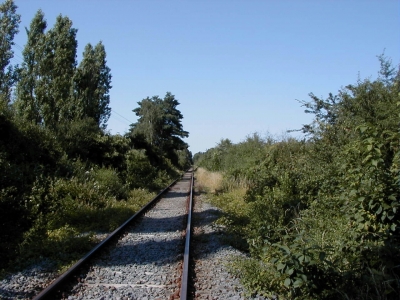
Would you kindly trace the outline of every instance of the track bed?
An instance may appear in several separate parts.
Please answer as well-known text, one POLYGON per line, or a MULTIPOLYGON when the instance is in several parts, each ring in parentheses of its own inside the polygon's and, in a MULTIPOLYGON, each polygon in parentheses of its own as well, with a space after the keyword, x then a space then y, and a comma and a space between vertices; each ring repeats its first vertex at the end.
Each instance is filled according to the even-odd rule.
POLYGON ((173 186, 154 206, 131 227, 117 243, 115 247, 110 248, 107 254, 101 256, 93 262, 87 274, 80 274, 78 278, 79 282, 64 296, 69 299, 147 299, 169 299, 178 298, 180 283, 182 259, 187 212, 187 199, 189 194, 191 173, 187 173, 184 177, 173 186))

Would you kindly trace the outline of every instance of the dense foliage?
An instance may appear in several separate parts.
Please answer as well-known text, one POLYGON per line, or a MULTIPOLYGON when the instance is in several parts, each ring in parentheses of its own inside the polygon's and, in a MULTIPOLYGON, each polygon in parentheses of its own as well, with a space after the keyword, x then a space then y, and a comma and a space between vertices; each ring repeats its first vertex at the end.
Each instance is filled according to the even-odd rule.
POLYGON ((302 140, 288 138, 263 140, 255 136, 235 145, 224 139, 216 148, 194 155, 195 163, 210 170, 223 172, 227 184, 223 184, 220 192, 212 200, 228 210, 224 220, 233 231, 247 241, 246 246, 253 259, 237 262, 238 273, 251 293, 280 296, 291 299, 398 299, 400 295, 400 211, 400 74, 383 55, 379 57, 381 69, 378 78, 362 80, 341 89, 338 94, 323 100, 310 93, 311 101, 303 103, 307 113, 314 114, 314 122, 301 128, 306 137, 302 140), (245 184, 246 192, 241 201, 231 196, 245 184), (234 211, 228 202, 236 203, 234 211))
POLYGON ((190 165, 191 155, 186 144, 178 137, 187 137, 188 133, 183 130, 180 121, 183 117, 176 107, 179 103, 169 92, 163 102, 163 129, 161 138, 162 144, 153 145, 139 134, 113 135, 106 131, 106 125, 111 113, 110 103, 111 71, 107 65, 105 46, 100 42, 94 46, 88 44, 84 50, 82 60, 79 64, 76 59, 77 43, 77 31, 68 17, 59 15, 52 29, 48 29, 43 11, 39 10, 26 30, 27 38, 21 66, 11 66, 13 39, 17 32, 20 18, 13 0, 6 0, 0 7, 0 187, 0 271, 14 265, 43 257, 55 259, 63 265, 80 256, 96 242, 93 232, 114 230, 164 186, 177 177, 182 170, 190 165))
POLYGON ((141 139, 150 147, 170 160, 173 164, 178 165, 183 169, 188 168, 190 163, 191 157, 188 149, 188 145, 180 138, 188 137, 188 132, 184 131, 181 122, 183 116, 177 108, 179 103, 171 93, 167 92, 163 100, 158 96, 148 97, 138 102, 139 107, 133 110, 138 117, 138 122, 131 125, 130 136, 135 139, 141 139))

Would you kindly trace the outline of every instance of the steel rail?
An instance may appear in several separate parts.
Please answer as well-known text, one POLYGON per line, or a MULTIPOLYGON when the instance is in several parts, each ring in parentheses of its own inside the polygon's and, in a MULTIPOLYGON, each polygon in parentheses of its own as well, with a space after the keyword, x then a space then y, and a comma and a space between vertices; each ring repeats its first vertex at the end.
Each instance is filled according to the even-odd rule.
POLYGON ((186 237, 184 253, 183 271, 182 276, 181 282, 180 297, 181 300, 186 300, 187 298, 189 279, 189 264, 190 254, 189 256, 190 248, 191 228, 191 224, 193 205, 193 194, 194 176, 194 172, 192 171, 190 187, 190 194, 189 201, 188 214, 186 232, 186 237))
POLYGON ((46 288, 32 299, 37 300, 47 299, 56 293, 58 288, 60 288, 64 282, 72 277, 84 263, 88 262, 89 259, 101 249, 105 247, 112 240, 120 234, 132 221, 136 219, 140 216, 152 205, 172 186, 181 178, 179 178, 174 181, 167 187, 163 190, 149 202, 119 227, 111 233, 101 242, 97 245, 89 252, 59 277, 54 281, 46 288))

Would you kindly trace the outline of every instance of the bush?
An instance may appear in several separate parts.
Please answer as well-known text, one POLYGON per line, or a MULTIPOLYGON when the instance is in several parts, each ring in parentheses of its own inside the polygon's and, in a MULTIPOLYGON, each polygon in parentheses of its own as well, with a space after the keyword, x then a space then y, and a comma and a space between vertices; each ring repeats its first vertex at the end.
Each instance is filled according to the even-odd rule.
POLYGON ((93 177, 94 181, 98 184, 99 192, 110 197, 114 197, 119 200, 122 199, 126 199, 128 196, 128 188, 123 184, 116 171, 111 169, 99 168, 94 171, 93 177))
POLYGON ((144 150, 140 150, 132 149, 126 155, 126 162, 127 166, 126 177, 127 183, 130 188, 138 188, 146 186, 151 182, 155 175, 156 171, 150 162, 146 155, 144 150))
MULTIPOLYGON (((303 126, 303 131, 308 134, 308 139, 303 141, 288 139, 265 144, 261 149, 261 161, 236 158, 236 168, 231 157, 239 147, 225 142, 197 157, 202 165, 225 171, 225 178, 234 178, 233 174, 245 175, 248 188, 241 207, 230 211, 233 216, 226 223, 247 239, 252 260, 237 263, 242 281, 250 289, 249 294, 275 295, 291 299, 397 299, 400 294, 400 219, 398 211, 400 204, 400 144, 399 121, 400 111, 400 72, 394 73, 380 56, 382 65, 381 76, 374 81, 366 80, 360 81, 341 90, 338 95, 322 99, 310 94, 312 102, 303 102, 309 112, 315 115, 314 123, 303 126), (236 219, 244 212, 249 223, 241 222, 236 219)), ((223 204, 233 199, 229 190, 217 197, 223 204)), ((255 151, 247 151, 256 157, 255 151)))
POLYGON ((46 225, 43 217, 39 217, 31 228, 24 234, 24 238, 19 250, 20 255, 18 256, 17 263, 23 267, 31 262, 37 260, 41 257, 46 257, 51 259, 56 262, 58 267, 61 268, 66 265, 70 265, 75 260, 81 258, 83 254, 87 253, 95 244, 95 240, 93 238, 93 234, 80 234, 78 230, 68 225, 52 230, 46 230, 46 225))
POLYGON ((1 238, 0 253, 1 257, 0 268, 6 267, 16 256, 18 252, 18 245, 22 240, 24 232, 30 228, 34 219, 33 215, 30 211, 30 207, 27 200, 32 189, 35 184, 37 177, 45 177, 64 172, 64 155, 59 145, 51 132, 34 124, 15 118, 11 109, 2 106, 0 114, 0 218, 0 240, 1 238))

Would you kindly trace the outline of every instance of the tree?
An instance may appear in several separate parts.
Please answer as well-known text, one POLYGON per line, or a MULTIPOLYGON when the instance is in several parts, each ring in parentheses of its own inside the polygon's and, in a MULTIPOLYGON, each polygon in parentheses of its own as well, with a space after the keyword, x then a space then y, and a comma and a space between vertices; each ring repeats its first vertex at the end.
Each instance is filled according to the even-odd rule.
POLYGON ((54 26, 46 35, 46 56, 43 61, 43 66, 46 76, 41 79, 42 83, 41 88, 47 88, 47 93, 43 100, 43 115, 45 124, 55 129, 58 123, 72 120, 74 116, 75 106, 72 100, 72 80, 76 66, 76 56, 77 42, 76 37, 77 29, 72 28, 72 21, 67 17, 59 15, 54 26))
POLYGON ((180 138, 188 137, 189 133, 183 130, 183 127, 181 123, 183 116, 177 108, 179 103, 171 93, 167 92, 163 100, 158 96, 148 97, 138 102, 139 106, 132 111, 139 117, 138 122, 131 125, 130 132, 131 136, 144 136, 147 143, 154 147, 160 154, 170 159, 174 165, 179 165, 179 155, 177 151, 188 149, 188 145, 180 138))
POLYGON ((17 99, 15 103, 18 114, 25 119, 33 122, 39 124, 43 122, 43 113, 40 100, 44 97, 36 88, 40 79, 43 74, 43 68, 40 67, 40 62, 42 61, 44 53, 45 37, 45 31, 47 24, 43 13, 40 9, 36 14, 31 22, 29 30, 26 27, 27 39, 27 43, 23 51, 23 61, 20 74, 20 79, 17 85, 17 99))
POLYGON ((162 103, 163 115, 161 134, 162 142, 163 143, 162 147, 167 151, 172 149, 181 150, 187 148, 187 144, 182 141, 181 138, 188 137, 189 133, 183 130, 183 127, 181 123, 183 116, 177 108, 179 103, 171 93, 167 92, 162 103))
POLYGON ((106 54, 104 46, 100 41, 94 48, 90 43, 85 48, 82 61, 77 68, 76 56, 77 42, 76 37, 77 29, 72 28, 72 22, 68 17, 58 16, 54 27, 45 33, 47 25, 43 12, 39 10, 30 24, 30 28, 26 30, 28 37, 28 41, 23 52, 24 60, 20 73, 21 77, 17 90, 18 97, 16 102, 17 112, 26 119, 45 126, 56 131, 58 124, 62 123, 91 118, 101 128, 105 128, 111 112, 109 91, 111 87, 111 78, 110 69, 106 64, 106 54))
POLYGON ((17 6, 15 5, 13 0, 8 0, 0 5, 0 85, 1 101, 9 102, 11 98, 11 93, 13 86, 16 81, 17 77, 17 73, 15 68, 10 65, 10 60, 13 58, 14 54, 12 50, 14 36, 18 33, 18 28, 20 21, 20 16, 16 12, 17 6))
POLYGON ((43 12, 39 10, 32 21, 29 30, 27 30, 28 37, 28 41, 23 52, 24 60, 21 71, 21 79, 17 89, 17 111, 31 121, 42 124, 51 129, 56 130, 58 124, 62 122, 67 122, 73 119, 76 113, 76 107, 73 102, 73 87, 72 83, 73 77, 76 67, 76 51, 77 47, 76 34, 77 30, 72 27, 72 22, 68 17, 58 16, 54 27, 46 33, 44 32, 47 26, 43 12))
POLYGON ((154 96, 151 98, 148 97, 138 102, 139 106, 132 111, 139 117, 137 123, 131 125, 131 130, 132 135, 142 134, 144 136, 147 143, 156 148, 159 148, 160 145, 159 134, 161 130, 162 122, 162 113, 161 100, 158 96, 154 96))
POLYGON ((87 45, 83 53, 83 58, 74 75, 75 103, 79 110, 78 114, 80 118, 92 118, 101 128, 105 128, 111 112, 109 105, 110 100, 109 91, 111 88, 111 76, 110 69, 106 64, 106 54, 104 46, 100 41, 94 48, 91 44, 87 45))

